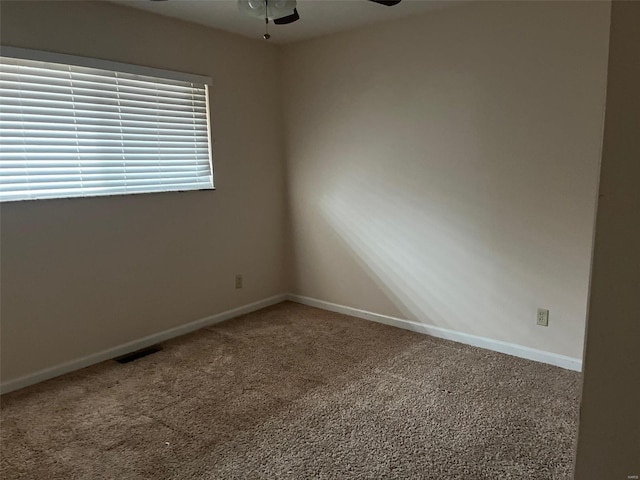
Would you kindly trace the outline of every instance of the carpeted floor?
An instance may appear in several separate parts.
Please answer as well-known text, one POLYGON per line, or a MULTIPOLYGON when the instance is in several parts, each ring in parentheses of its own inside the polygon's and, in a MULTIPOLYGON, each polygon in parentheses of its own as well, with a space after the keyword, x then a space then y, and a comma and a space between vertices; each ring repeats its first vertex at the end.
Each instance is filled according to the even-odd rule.
POLYGON ((112 360, 2 397, 0 479, 87 479, 413 479, 518 480, 571 479, 581 377, 577 373, 304 306, 286 302, 165 343, 163 351, 124 365, 112 360))

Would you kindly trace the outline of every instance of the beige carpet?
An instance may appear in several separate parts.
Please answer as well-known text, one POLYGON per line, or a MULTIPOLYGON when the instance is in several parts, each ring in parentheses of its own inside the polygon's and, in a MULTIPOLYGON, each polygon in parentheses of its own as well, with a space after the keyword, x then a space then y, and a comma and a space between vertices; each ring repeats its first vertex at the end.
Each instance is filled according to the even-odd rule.
POLYGON ((569 371, 287 302, 165 343, 163 351, 124 365, 110 361, 1 397, 1 479, 57 479, 413 479, 516 480, 570 479, 580 388, 580 375, 569 371))

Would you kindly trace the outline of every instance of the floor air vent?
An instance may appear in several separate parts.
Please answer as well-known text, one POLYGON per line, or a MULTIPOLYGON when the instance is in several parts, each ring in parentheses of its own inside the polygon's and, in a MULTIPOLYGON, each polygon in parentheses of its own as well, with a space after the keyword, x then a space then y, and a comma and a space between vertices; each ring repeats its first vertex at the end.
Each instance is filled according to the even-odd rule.
POLYGON ((150 346, 152 347, 145 348, 122 356, 114 358, 114 360, 122 364, 131 362, 151 354, 161 351, 161 347, 157 346, 150 346))

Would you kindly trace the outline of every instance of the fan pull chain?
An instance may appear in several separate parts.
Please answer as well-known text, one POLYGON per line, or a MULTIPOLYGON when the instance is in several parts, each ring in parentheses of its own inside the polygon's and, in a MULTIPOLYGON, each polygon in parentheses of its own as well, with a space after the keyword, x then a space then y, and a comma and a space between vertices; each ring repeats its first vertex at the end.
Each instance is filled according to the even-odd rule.
POLYGON ((269 40, 271 36, 270 35, 268 29, 269 25, 268 12, 268 0, 265 0, 265 33, 262 37, 266 40, 269 40))

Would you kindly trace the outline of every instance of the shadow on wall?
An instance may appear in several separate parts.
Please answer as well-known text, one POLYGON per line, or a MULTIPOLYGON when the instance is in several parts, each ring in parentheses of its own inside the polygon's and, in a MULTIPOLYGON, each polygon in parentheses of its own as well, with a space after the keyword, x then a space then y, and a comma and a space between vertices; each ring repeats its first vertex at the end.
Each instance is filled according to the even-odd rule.
MULTIPOLYGON (((331 185, 319 199, 319 211, 326 222, 342 241, 356 261, 407 319, 440 327, 506 341, 526 337, 531 327, 532 295, 543 277, 557 278, 562 275, 563 266, 540 253, 545 249, 530 248, 532 243, 544 242, 544 237, 531 230, 495 231, 481 219, 491 218, 481 205, 472 203, 472 199, 445 185, 425 191, 425 186, 408 174, 390 172, 387 176, 403 177, 389 183, 367 172, 352 169, 335 178, 331 185)), ((568 350, 572 347, 567 342, 559 347, 568 350)))

